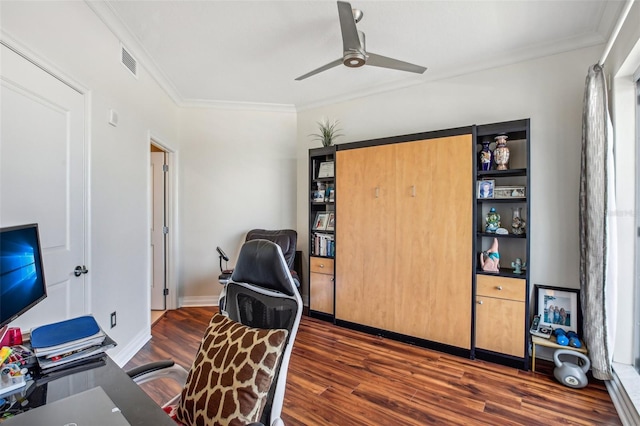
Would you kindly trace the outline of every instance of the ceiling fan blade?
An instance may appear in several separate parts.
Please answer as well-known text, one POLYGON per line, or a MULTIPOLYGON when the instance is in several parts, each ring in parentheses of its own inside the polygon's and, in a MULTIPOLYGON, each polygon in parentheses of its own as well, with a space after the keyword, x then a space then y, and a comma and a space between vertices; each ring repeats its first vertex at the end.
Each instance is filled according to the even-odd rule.
POLYGON ((421 74, 425 72, 427 68, 417 65, 395 59, 379 55, 373 53, 367 52, 368 59, 367 57, 366 65, 393 69, 421 74))
POLYGON ((307 78, 324 71, 342 64, 344 59, 340 58, 314 70, 299 77, 294 80, 299 81, 300 81, 307 78))
POLYGON ((362 50, 362 48, 358 34, 351 5, 347 2, 339 1, 337 3, 343 42, 343 52, 354 50, 362 50))

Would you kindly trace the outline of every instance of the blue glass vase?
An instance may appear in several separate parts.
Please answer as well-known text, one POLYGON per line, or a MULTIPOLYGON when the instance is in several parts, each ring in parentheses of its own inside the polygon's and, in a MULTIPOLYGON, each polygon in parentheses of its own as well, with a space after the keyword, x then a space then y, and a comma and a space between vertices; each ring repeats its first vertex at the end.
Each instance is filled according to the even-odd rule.
POLYGON ((491 169, 493 155, 489 147, 490 141, 482 141, 482 148, 479 152, 478 159, 478 169, 482 171, 487 171, 491 169))

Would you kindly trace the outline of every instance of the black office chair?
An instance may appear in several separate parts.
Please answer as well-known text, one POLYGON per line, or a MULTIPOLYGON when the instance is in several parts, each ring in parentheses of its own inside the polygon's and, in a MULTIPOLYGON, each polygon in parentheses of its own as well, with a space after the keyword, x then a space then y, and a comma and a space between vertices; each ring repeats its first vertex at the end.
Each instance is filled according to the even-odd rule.
MULTIPOLYGON (((295 261, 297 238, 297 233, 294 229, 275 230, 253 229, 246 233, 245 241, 260 239, 271 241, 279 245, 283 254, 284 258, 293 278, 296 288, 300 288, 300 279, 294 267, 295 261)), ((220 311, 225 313, 225 306, 226 284, 232 279, 233 270, 222 270, 222 260, 228 261, 228 257, 218 248, 220 259, 221 273, 218 278, 219 282, 224 286, 219 296, 219 303, 220 311)))
POLYGON ((271 241, 258 239, 246 242, 242 247, 232 278, 227 284, 227 318, 220 314, 215 314, 204 336, 196 358, 190 372, 170 361, 140 367, 130 371, 129 375, 139 384, 157 378, 170 377, 184 384, 182 394, 166 404, 172 404, 182 399, 175 412, 179 418, 193 423, 198 416, 205 425, 221 420, 215 416, 238 412, 239 406, 234 401, 257 399, 249 416, 238 420, 250 423, 259 419, 262 424, 273 426, 284 425, 281 419, 289 360, 301 318, 303 305, 279 246, 271 241), (267 389, 259 395, 246 395, 247 389, 258 389, 269 374, 273 377, 267 389), (252 385, 247 385, 247 365, 260 364, 259 368, 251 370, 255 380, 252 385), (269 344, 274 345, 264 355, 265 362, 261 364, 254 358, 269 344), (248 361, 243 368, 237 365, 237 359, 248 361), (233 386, 224 386, 232 376, 233 386), (217 403, 221 398, 224 402, 221 408, 217 403), (217 379, 213 383, 207 382, 213 377, 217 379), (235 365, 220 365, 226 362, 235 365), (279 358, 273 358, 280 351, 279 358))

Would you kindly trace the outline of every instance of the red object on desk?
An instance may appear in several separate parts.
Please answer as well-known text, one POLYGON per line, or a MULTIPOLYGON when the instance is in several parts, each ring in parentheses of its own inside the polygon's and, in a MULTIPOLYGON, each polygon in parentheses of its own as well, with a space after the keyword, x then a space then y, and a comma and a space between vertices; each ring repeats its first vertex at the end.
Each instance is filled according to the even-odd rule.
POLYGON ((10 327, 0 342, 0 347, 5 346, 11 346, 20 345, 23 343, 21 330, 17 327, 10 327))

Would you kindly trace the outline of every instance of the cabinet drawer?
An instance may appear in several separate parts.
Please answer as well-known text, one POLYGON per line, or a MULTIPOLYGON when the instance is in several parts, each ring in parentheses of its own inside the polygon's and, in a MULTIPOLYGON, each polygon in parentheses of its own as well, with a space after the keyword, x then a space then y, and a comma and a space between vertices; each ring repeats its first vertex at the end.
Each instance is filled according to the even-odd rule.
POLYGON ((525 301, 526 291, 526 281, 527 280, 495 276, 481 275, 477 275, 476 290, 476 294, 480 296, 493 297, 503 299, 522 301, 525 301))
POLYGON ((317 273, 333 275, 334 271, 334 259, 314 257, 310 257, 310 271, 317 273))

